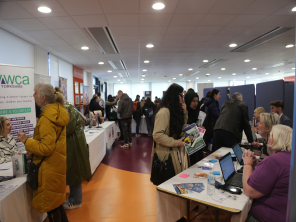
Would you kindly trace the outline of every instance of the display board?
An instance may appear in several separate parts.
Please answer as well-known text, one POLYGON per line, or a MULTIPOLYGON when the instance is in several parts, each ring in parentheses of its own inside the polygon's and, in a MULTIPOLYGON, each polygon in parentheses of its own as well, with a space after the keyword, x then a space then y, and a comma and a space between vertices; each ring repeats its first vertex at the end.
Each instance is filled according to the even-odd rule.
MULTIPOLYGON (((253 117, 255 106, 255 85, 253 84, 248 84, 250 85, 232 86, 230 88, 230 98, 232 98, 232 95, 236 92, 238 92, 242 94, 243 96, 243 100, 246 104, 247 102, 248 108, 249 119, 250 121, 254 118, 253 117)), ((258 90, 258 86, 257 84, 257 88, 258 90)), ((265 92, 264 95, 266 94, 265 92)))
POLYGON ((284 108, 283 113, 288 116, 291 120, 293 123, 293 116, 294 98, 294 88, 295 84, 293 83, 285 83, 284 86, 284 108))
POLYGON ((266 112, 270 112, 270 105, 269 105, 271 101, 278 100, 284 101, 284 81, 282 80, 277 80, 275 81, 266 82, 262 83, 258 83, 256 86, 256 107, 262 107, 264 108, 266 112))
POLYGON ((219 102, 219 107, 221 111, 221 108, 223 104, 223 103, 227 101, 227 88, 229 87, 216 87, 216 90, 217 88, 220 92, 220 98, 218 102, 219 102))
POLYGON ((16 140, 19 151, 21 152, 25 151, 24 145, 20 141, 16 139, 18 132, 25 132, 28 138, 33 138, 33 134, 36 124, 35 107, 35 103, 33 95, 34 93, 34 72, 33 68, 29 68, 16 66, 12 66, 0 65, 0 116, 4 116, 11 121, 12 129, 11 134, 14 138, 16 140))

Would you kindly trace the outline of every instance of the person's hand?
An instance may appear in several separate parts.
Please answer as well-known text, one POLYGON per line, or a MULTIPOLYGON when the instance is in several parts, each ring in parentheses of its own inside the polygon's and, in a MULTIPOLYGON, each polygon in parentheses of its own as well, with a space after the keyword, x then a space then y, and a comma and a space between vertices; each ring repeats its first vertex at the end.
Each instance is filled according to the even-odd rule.
POLYGON ((257 127, 252 126, 252 129, 256 134, 258 131, 257 127))
POLYGON ((19 132, 17 136, 17 139, 21 141, 22 143, 26 143, 25 142, 28 138, 25 133, 21 132, 19 132))
POLYGON ((184 101, 182 104, 182 108, 185 113, 186 111, 186 105, 184 101))
POLYGON ((244 165, 245 164, 250 164, 252 167, 254 163, 256 159, 256 158, 253 152, 249 150, 246 150, 243 154, 244 165))
POLYGON ((180 147, 184 147, 184 145, 183 141, 185 137, 182 137, 182 138, 178 140, 178 146, 180 147))
POLYGON ((253 147, 257 148, 261 147, 260 146, 259 142, 252 141, 254 142, 251 143, 253 147))

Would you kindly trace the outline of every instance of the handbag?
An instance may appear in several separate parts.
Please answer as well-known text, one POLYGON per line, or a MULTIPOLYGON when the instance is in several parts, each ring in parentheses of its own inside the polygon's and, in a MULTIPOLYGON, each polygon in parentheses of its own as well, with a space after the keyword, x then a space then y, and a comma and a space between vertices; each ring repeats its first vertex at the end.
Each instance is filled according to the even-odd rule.
MULTIPOLYGON (((38 175, 40 166, 46 157, 45 155, 40 162, 36 165, 33 162, 33 161, 30 163, 27 175, 27 182, 32 189, 32 190, 36 190, 38 187, 38 175)), ((55 143, 57 143, 58 140, 64 128, 65 127, 63 127, 60 134, 59 135, 55 143)), ((33 159, 33 156, 32 157, 33 159)))
MULTIPOLYGON (((154 150, 154 154, 152 163, 152 167, 150 180, 153 184, 158 186, 158 185, 175 176, 175 172, 172 160, 171 152, 172 154, 172 148, 170 148, 170 151, 167 161, 159 160, 158 156, 154 150)), ((156 146, 156 143, 154 140, 154 148, 155 150, 156 146)), ((162 159, 165 159, 166 155, 165 157, 162 159)))

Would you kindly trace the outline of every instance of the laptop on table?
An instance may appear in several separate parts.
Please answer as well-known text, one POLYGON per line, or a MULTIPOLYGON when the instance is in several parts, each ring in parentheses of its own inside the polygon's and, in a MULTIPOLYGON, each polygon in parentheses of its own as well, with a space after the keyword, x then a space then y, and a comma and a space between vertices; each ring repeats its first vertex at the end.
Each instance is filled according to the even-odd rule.
POLYGON ((238 145, 240 144, 235 144, 232 148, 236 156, 238 161, 240 164, 240 165, 244 165, 244 163, 242 158, 243 152, 240 146, 238 145))
POLYGON ((225 183, 225 184, 238 187, 243 188, 242 178, 242 174, 239 174, 235 172, 235 170, 231 155, 230 151, 229 153, 226 154, 226 155, 219 159, 219 163, 221 168, 222 173, 225 183))

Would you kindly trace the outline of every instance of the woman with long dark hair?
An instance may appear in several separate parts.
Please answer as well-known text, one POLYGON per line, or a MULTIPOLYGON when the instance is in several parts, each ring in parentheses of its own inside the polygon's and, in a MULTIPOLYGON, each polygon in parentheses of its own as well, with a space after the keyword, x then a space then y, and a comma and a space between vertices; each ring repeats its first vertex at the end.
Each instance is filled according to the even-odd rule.
POLYGON ((155 142, 155 146, 152 153, 152 161, 155 151, 160 161, 161 160, 164 161, 168 159, 170 152, 170 148, 172 148, 171 156, 174 168, 175 174, 177 174, 188 168, 188 163, 186 151, 184 149, 184 143, 180 137, 182 130, 183 125, 187 123, 188 115, 184 101, 183 94, 183 87, 177 84, 172 84, 166 91, 162 100, 157 110, 155 117, 153 133, 153 139, 155 142))

